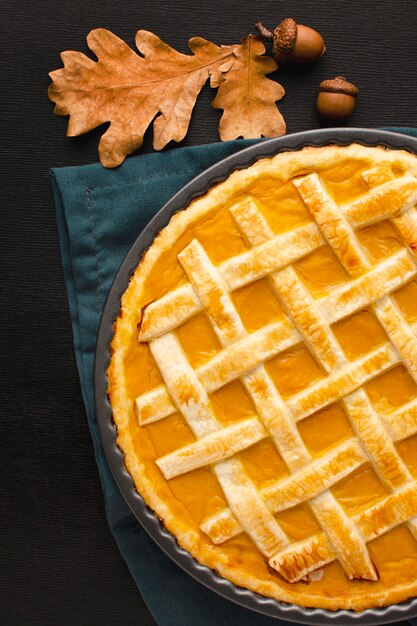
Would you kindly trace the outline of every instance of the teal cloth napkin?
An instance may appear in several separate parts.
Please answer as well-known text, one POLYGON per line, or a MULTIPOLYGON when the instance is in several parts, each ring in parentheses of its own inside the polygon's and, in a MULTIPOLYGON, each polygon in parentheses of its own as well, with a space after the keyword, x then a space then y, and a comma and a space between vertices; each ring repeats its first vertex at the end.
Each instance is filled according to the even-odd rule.
MULTIPOLYGON (((228 626, 232 623, 240 623, 246 626, 275 626, 288 623, 252 612, 224 599, 196 581, 168 558, 154 543, 136 520, 118 489, 107 463, 101 443, 96 419, 93 390, 94 352, 101 314, 114 277, 127 252, 140 232, 165 202, 190 180, 216 162, 253 143, 249 141, 237 141, 182 148, 161 153, 128 158, 117 170, 106 170, 100 164, 52 169, 52 182, 55 201, 60 245, 72 324, 77 365, 98 467, 104 493, 107 519, 112 533, 147 606, 160 626, 228 626)), ((417 136, 417 129, 397 128, 391 129, 417 136)))

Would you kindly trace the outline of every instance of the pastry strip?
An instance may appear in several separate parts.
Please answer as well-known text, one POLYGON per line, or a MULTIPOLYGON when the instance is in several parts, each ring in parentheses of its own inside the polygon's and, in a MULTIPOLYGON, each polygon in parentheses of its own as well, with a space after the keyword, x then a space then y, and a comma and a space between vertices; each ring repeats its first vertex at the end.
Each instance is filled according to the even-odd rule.
MULTIPOLYGON (((353 228, 362 227, 382 220, 395 218, 408 211, 417 201, 417 181, 415 177, 407 174, 399 178, 391 180, 387 180, 370 190, 368 193, 346 206, 340 208, 353 228)), ((377 172, 373 169, 362 173, 365 182, 375 183, 381 176, 383 172, 377 172)), ((389 175, 390 174, 386 174, 386 179, 389 175)))
POLYGON ((334 289, 327 295, 317 300, 317 304, 328 323, 333 323, 371 305, 378 300, 399 288, 416 275, 417 269, 415 263, 405 248, 384 260, 361 276, 334 289))
POLYGON ((391 437, 395 442, 417 434, 417 400, 413 400, 408 403, 396 411, 386 414, 381 415, 387 429, 391 437))
POLYGON ((166 478, 169 479, 205 466, 210 464, 217 463, 228 458, 262 440, 268 434, 257 418, 253 417, 222 428, 190 444, 176 450, 158 459, 156 463, 166 478))

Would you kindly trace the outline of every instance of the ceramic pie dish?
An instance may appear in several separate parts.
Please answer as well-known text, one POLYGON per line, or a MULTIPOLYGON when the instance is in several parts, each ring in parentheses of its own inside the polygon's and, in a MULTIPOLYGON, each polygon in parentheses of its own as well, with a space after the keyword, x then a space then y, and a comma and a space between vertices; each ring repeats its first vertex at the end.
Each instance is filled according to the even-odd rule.
POLYGON ((403 619, 417 613, 417 485, 417 302, 416 263, 417 140, 391 133, 351 129, 314 131, 265 142, 224 160, 192 181, 159 212, 135 243, 114 282, 102 320, 96 356, 96 402, 104 447, 117 482, 136 516, 166 552, 199 580, 235 601, 266 614, 306 623, 361 621, 368 624, 403 619))

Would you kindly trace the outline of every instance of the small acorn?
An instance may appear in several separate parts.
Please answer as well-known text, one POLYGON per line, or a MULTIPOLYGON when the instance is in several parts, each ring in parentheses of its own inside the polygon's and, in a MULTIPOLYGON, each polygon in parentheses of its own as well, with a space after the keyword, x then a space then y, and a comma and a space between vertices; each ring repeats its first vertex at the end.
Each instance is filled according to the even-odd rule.
POLYGON ((342 121, 347 119, 352 113, 354 109, 357 96, 359 92, 358 88, 353 84, 347 81, 345 77, 341 76, 337 76, 333 79, 326 80, 320 83, 317 101, 317 110, 319 114, 323 119, 335 121, 342 121))
POLYGON ((326 49, 323 39, 317 31, 301 24, 297 24, 295 20, 291 18, 286 18, 271 32, 260 22, 254 25, 263 39, 272 40, 272 53, 275 59, 279 62, 284 62, 289 61, 299 63, 312 63, 318 60, 324 53, 326 49))

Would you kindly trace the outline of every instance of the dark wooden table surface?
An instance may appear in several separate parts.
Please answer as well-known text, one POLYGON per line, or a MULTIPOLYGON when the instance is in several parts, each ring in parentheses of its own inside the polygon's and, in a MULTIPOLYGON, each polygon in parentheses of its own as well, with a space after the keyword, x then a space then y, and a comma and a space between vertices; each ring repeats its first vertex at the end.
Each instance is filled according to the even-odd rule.
MULTIPOLYGON (((262 3, 213 0, 207 2, 182 0, 171 3, 158 1, 40 0, 31 3, 17 0, 1 3, 1 78, 0 153, 2 174, 0 244, 2 278, 1 329, 1 400, 0 477, 1 560, 0 623, 6 626, 134 626, 154 624, 106 525, 103 499, 77 377, 65 288, 60 261, 49 170, 53 166, 79 165, 96 161, 99 130, 77 139, 65 138, 66 119, 55 117, 46 95, 49 82, 48 72, 60 66, 59 52, 68 48, 87 52, 85 37, 92 28, 106 26, 133 46, 135 31, 142 28, 151 30, 185 53, 189 36, 200 35, 221 44, 237 42, 260 18, 271 27, 289 15, 322 32, 329 51, 315 68, 276 73, 288 93, 280 105, 290 133, 319 127, 314 104, 319 81, 343 73, 361 88, 351 125, 370 127, 389 125, 417 126, 417 3, 413 0, 366 2, 362 0, 266 0, 262 3)), ((209 108, 214 93, 206 86, 196 107, 184 146, 216 141, 219 112, 209 108)), ((144 150, 151 150, 148 135, 144 150)), ((183 625, 192 626, 184 615, 183 625)))

